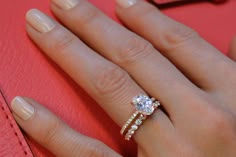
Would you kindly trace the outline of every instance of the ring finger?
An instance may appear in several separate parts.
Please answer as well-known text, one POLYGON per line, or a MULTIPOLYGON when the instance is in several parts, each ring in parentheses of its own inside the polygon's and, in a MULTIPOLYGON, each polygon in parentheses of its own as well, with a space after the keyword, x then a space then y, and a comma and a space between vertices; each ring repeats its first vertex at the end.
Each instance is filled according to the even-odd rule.
POLYGON ((103 14, 103 13, 93 6, 86 0, 79 0, 81 1, 73 0, 69 5, 68 1, 56 0, 52 0, 52 10, 61 21, 77 35, 90 46, 96 50, 102 55, 126 70, 138 84, 150 94, 155 97, 161 100, 163 105, 173 121, 177 117, 182 119, 186 114, 193 104, 189 104, 185 103, 186 94, 191 99, 195 94, 199 92, 198 88, 194 85, 179 72, 173 64, 172 64, 155 49, 153 48, 151 44, 122 26, 116 23, 103 14))

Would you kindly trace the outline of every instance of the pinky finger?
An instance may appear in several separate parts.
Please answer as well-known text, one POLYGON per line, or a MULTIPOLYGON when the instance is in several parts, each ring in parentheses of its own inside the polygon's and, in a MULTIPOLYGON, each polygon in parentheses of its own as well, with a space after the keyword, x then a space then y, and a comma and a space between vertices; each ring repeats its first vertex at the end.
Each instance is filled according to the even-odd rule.
POLYGON ((53 153, 55 155, 59 157, 81 157, 79 156, 87 157, 91 156, 98 157, 120 157, 120 155, 115 152, 107 146, 101 142, 97 140, 90 138, 80 134, 68 126, 52 113, 42 106, 33 100, 28 98, 17 97, 12 100, 11 107, 14 116, 17 122, 24 131, 29 135, 37 142, 53 153))
POLYGON ((235 36, 231 43, 228 55, 232 60, 236 61, 236 36, 235 36))

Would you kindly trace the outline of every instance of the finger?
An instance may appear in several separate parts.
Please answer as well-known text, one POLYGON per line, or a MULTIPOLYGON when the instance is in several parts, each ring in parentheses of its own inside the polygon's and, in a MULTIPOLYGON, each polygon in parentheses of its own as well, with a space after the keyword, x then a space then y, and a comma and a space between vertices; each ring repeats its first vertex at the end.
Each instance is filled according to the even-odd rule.
POLYGON ((73 8, 69 8, 65 7, 64 1, 53 0, 52 9, 53 11, 60 20, 84 41, 103 55, 126 70, 133 77, 137 83, 151 95, 161 100, 167 111, 171 117, 177 115, 185 115, 177 113, 182 112, 184 107, 186 110, 190 105, 186 105, 181 100, 186 97, 186 93, 193 93, 189 91, 196 89, 193 84, 188 81, 174 66, 159 53, 146 41, 111 20, 88 2, 84 0, 79 1, 73 8), (171 89, 179 89, 177 90, 169 90, 171 89))
POLYGON ((119 0, 116 2, 120 3, 117 8, 118 15, 123 22, 130 28, 154 44, 155 47, 161 51, 164 56, 165 56, 173 63, 189 78, 200 87, 207 90, 211 90, 215 89, 224 88, 225 77, 222 73, 230 72, 234 66, 231 61, 211 45, 199 36, 196 32, 189 28, 175 21, 161 13, 157 8, 152 5, 141 0, 134 1, 134 0, 127 1, 123 0, 119 0), (129 3, 134 5, 127 5, 128 1, 129 3), (130 3, 132 2, 138 2, 136 3, 130 3))
MULTIPOLYGON (((58 24, 54 22, 48 17, 42 13, 36 10, 31 10, 27 15, 28 26, 27 31, 29 35, 38 46, 51 58, 59 65, 81 86, 91 95, 110 116, 118 125, 122 126, 134 110, 130 103, 133 97, 138 94, 145 93, 130 77, 126 72, 114 64, 103 58, 101 56, 94 52, 86 46, 70 32, 58 24), (42 28, 47 30, 42 32, 42 28), (49 27, 51 31, 47 31, 49 27)), ((163 134, 168 134, 173 127, 172 123, 167 116, 162 114, 164 116, 155 116, 158 117, 163 117, 157 119, 159 128, 159 129, 154 130, 159 134, 155 135, 162 139, 163 134)), ((143 130, 137 137, 142 136, 138 139, 143 139, 146 135, 143 130)), ((147 128, 152 129, 152 128, 149 124, 147 128)))
POLYGON ((236 61, 236 37, 234 37, 231 43, 228 55, 232 60, 236 61))
POLYGON ((50 19, 45 15, 37 10, 31 10, 27 15, 28 24, 27 29, 28 34, 41 49, 60 66, 82 87, 88 92, 115 121, 120 125, 124 123, 127 119, 133 110, 131 105, 128 105, 133 96, 137 95, 141 93, 145 93, 130 77, 126 72, 114 64, 103 58, 99 55, 91 50, 76 37, 70 32, 61 26, 50 19), (36 29, 40 26, 37 21, 36 17, 40 17, 42 23, 42 18, 46 18, 53 27, 49 32, 41 33, 36 29))
POLYGON ((172 152, 169 151, 169 148, 176 148, 176 142, 179 140, 176 140, 176 128, 172 125, 168 124, 170 123, 168 118, 166 114, 160 109, 158 109, 154 114, 145 121, 136 133, 135 135, 135 139, 137 143, 140 150, 142 151, 140 155, 144 152, 146 156, 158 156, 162 157, 173 156, 172 152), (168 129, 168 130, 165 129, 169 128, 168 129))
POLYGON ((28 98, 17 97, 13 99, 11 107, 15 118, 17 122, 25 132, 29 135, 40 144, 50 151, 55 155, 59 157, 77 157, 81 156, 85 157, 94 156, 104 156, 119 157, 120 155, 115 152, 107 146, 101 142, 97 140, 87 137, 78 133, 74 130, 68 126, 52 113, 42 106, 33 100, 28 98))

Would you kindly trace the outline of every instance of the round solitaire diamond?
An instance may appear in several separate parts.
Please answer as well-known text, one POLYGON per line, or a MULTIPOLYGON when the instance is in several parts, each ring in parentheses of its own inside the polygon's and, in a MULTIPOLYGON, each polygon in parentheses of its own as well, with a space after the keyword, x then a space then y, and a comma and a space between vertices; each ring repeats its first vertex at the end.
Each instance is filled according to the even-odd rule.
POLYGON ((136 109, 136 110, 145 115, 151 115, 153 112, 155 108, 153 104, 153 100, 147 96, 145 95, 139 95, 134 97, 132 102, 136 109))

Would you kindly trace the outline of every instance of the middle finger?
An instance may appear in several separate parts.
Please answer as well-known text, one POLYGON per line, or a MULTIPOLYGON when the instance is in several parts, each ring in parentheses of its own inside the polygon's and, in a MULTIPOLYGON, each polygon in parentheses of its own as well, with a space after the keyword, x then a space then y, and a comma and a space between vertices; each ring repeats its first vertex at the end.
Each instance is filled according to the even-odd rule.
POLYGON ((61 21, 84 41, 104 56, 126 70, 134 79, 137 82, 151 95, 161 100, 163 104, 170 116, 183 115, 178 113, 186 113, 186 109, 190 109, 191 105, 184 102, 186 95, 193 97, 192 93, 199 92, 198 88, 194 85, 183 75, 164 57, 146 41, 140 37, 113 21, 106 16, 100 11, 85 0, 81 0, 74 5, 68 6, 64 5, 66 1, 53 0, 52 9, 53 11, 61 21))

